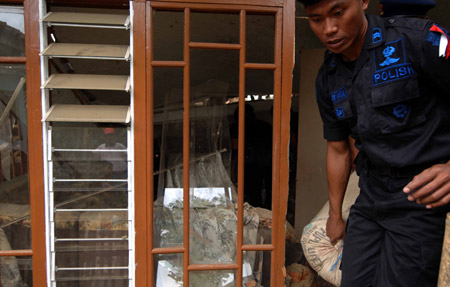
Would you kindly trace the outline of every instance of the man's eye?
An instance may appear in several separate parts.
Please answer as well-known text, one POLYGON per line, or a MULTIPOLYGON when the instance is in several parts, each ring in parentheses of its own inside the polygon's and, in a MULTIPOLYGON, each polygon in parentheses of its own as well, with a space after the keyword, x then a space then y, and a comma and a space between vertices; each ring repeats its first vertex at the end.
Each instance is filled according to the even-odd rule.
POLYGON ((320 18, 309 18, 311 22, 315 23, 319 23, 320 22, 320 18))
POLYGON ((340 10, 336 12, 335 15, 336 16, 341 16, 343 14, 343 10, 340 10))

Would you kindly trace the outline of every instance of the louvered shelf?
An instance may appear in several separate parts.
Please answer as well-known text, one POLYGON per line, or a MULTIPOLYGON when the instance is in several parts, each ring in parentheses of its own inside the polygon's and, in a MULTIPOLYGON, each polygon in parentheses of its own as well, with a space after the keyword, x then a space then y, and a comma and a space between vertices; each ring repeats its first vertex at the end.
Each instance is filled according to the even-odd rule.
POLYGON ((109 123, 122 123, 126 124, 130 122, 130 110, 129 106, 107 105, 57 105, 52 106, 44 117, 44 121, 51 122, 86 122, 109 123))
POLYGON ((96 90, 106 90, 129 91, 130 87, 130 80, 129 76, 115 75, 103 75, 81 74, 52 74, 43 84, 42 88, 49 89, 73 89, 96 90))
POLYGON ((108 14, 86 13, 57 12, 49 12, 40 20, 51 26, 70 26, 83 27, 106 28, 129 29, 130 25, 130 19, 129 15, 121 14, 108 14))
POLYGON ((114 45, 92 44, 64 43, 51 43, 47 48, 42 51, 41 55, 45 56, 63 58, 73 58, 96 59, 119 60, 129 60, 130 56, 130 51, 129 46, 125 45, 114 45))

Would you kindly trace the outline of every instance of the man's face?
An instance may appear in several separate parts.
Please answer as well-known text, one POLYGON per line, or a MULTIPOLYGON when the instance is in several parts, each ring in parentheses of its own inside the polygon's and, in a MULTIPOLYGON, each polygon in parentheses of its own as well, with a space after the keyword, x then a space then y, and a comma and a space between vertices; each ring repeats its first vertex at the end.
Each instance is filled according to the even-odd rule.
POLYGON ((307 7, 306 10, 310 26, 314 33, 327 48, 332 52, 336 54, 342 54, 345 60, 352 61, 358 57, 363 45, 365 33, 367 29, 367 20, 364 13, 368 6, 369 0, 324 0, 316 4, 307 7))

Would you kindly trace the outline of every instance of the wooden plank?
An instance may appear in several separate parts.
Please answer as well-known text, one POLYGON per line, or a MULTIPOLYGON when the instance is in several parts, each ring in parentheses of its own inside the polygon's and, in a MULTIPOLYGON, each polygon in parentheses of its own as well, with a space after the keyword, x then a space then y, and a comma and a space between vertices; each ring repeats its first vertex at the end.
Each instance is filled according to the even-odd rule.
POLYGON ((183 256, 183 286, 189 286, 190 277, 190 273, 188 270, 190 263, 190 209, 189 205, 190 201, 190 144, 191 146, 190 137, 190 100, 191 58, 189 45, 191 37, 191 12, 189 8, 184 9, 185 16, 184 21, 184 60, 186 63, 183 74, 183 106, 184 110, 183 117, 183 194, 183 218, 187 220, 183 220, 183 246, 185 249, 183 256))
POLYGON ((288 199, 289 185, 289 160, 290 122, 291 99, 292 93, 292 76, 295 54, 294 50, 295 20, 295 1, 285 1, 283 9, 276 17, 276 33, 275 64, 282 67, 275 71, 276 78, 275 83, 275 97, 281 95, 281 100, 278 109, 280 114, 276 116, 275 107, 274 112, 274 118, 278 117, 277 126, 274 130, 274 150, 275 157, 273 158, 274 166, 273 202, 275 202, 273 209, 273 223, 272 244, 276 247, 272 254, 272 269, 271 286, 281 286, 285 280, 286 276, 285 259, 285 242, 286 234, 285 225, 288 199))
POLYGON ((40 44, 39 27, 39 1, 24 1, 25 46, 26 50, 26 81, 27 113, 28 135, 28 142, 33 144, 28 144, 29 180, 30 198, 31 220, 32 224, 31 233, 33 275, 32 273, 33 286, 46 286, 47 282, 46 245, 46 241, 44 179, 43 140, 41 104, 41 95, 40 86, 41 82, 39 48, 40 44))
POLYGON ((16 57, 0 56, 0 63, 26 63, 26 57, 16 57))
POLYGON ((130 123, 130 110, 129 106, 109 105, 55 105, 50 108, 43 121, 56 122, 85 122, 108 123, 130 123))
POLYGON ((33 251, 31 250, 2 250, 1 249, 0 254, 1 257, 6 256, 31 256, 33 255, 33 251))
POLYGON ((54 74, 43 84, 42 88, 53 89, 74 89, 97 90, 110 90, 129 91, 129 76, 113 75, 101 75, 79 74, 54 74))
POLYGON ((52 43, 40 54, 53 57, 78 58, 86 58, 117 59, 128 60, 130 55, 129 46, 125 45, 115 45, 93 44, 64 43, 63 43, 52 43))
POLYGON ((50 12, 42 18, 41 22, 54 23, 75 24, 90 25, 119 26, 128 27, 130 23, 130 19, 128 14, 114 14, 92 13, 85 13, 63 12, 50 12))

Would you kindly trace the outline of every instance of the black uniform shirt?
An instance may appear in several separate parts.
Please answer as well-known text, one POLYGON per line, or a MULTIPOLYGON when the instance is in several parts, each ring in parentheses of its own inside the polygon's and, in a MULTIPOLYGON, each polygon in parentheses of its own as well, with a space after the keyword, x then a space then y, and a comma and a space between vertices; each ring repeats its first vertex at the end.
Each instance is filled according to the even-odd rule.
POLYGON ((327 51, 324 62, 316 79, 316 96, 324 126, 324 138, 330 141, 346 140, 350 135, 356 139, 356 147, 365 152, 371 162, 378 166, 401 167, 432 164, 450 159, 450 60, 439 56, 439 47, 442 35, 429 29, 435 24, 428 20, 412 18, 393 18, 389 19, 368 15, 368 28, 363 49, 358 59, 353 63, 344 63, 341 56, 327 51))

